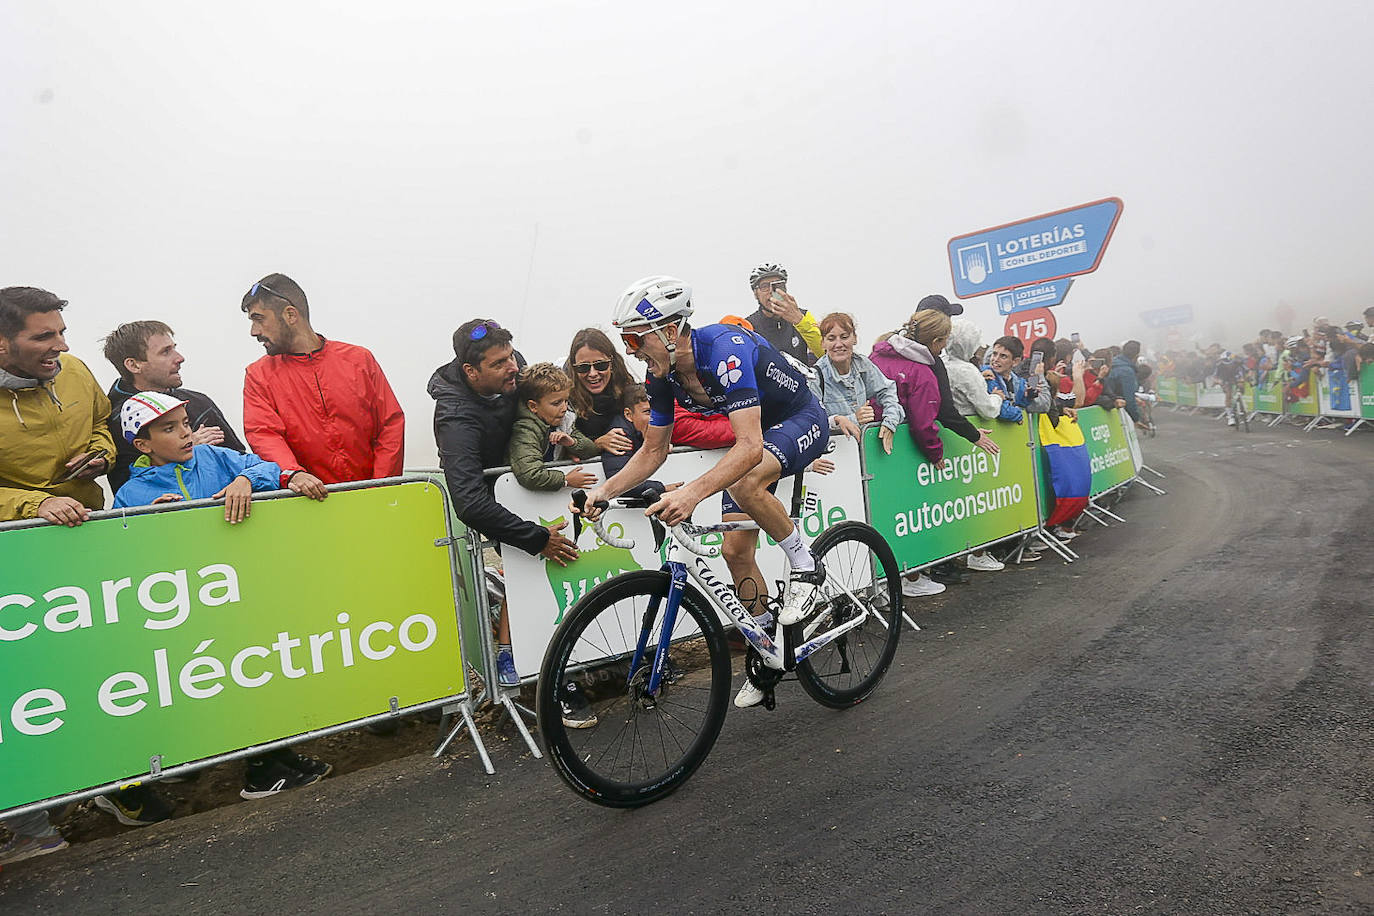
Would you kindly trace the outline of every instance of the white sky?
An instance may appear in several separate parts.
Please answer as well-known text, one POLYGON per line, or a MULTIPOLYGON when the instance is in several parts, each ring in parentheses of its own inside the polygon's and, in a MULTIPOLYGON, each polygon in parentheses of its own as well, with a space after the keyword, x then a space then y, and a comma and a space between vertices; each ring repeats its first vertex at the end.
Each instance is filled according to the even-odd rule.
MULTIPOLYGON (((158 317, 177 328, 187 386, 208 392, 238 421, 242 366, 262 355, 237 304, 254 279, 280 269, 305 287, 318 331, 374 350, 407 411, 409 464, 433 462, 428 375, 451 357, 450 332, 468 317, 493 317, 512 328, 528 358, 561 360, 575 328, 604 323, 620 289, 642 274, 673 273, 692 282, 703 317, 752 309, 746 273, 763 259, 787 264, 798 301, 815 312, 852 310, 866 339, 897 323, 926 292, 952 293, 944 242, 951 236, 1108 196, 1121 196, 1126 209, 1099 271, 1079 278, 1057 315, 1061 335, 1076 329, 1095 347, 1141 333, 1139 310, 1189 302, 1200 317, 1189 331, 1213 340, 1279 324, 1273 308, 1285 300, 1302 326, 1318 313, 1343 322, 1373 302, 1365 246, 1374 193, 1370 171, 1371 3, 1253 3, 695 3, 673 9, 645 3, 181 3, 9 0, 0 7, 0 285, 42 285, 69 300, 70 345, 106 383, 115 377, 96 341, 120 321, 158 317)), ((989 337, 1002 332, 992 295, 966 303, 989 337)))

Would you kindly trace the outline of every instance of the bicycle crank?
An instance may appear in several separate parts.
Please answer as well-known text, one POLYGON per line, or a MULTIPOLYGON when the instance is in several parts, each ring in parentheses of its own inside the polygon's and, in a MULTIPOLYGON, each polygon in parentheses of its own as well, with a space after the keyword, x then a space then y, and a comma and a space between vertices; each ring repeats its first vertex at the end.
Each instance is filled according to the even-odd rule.
POLYGON ((762 704, 767 710, 774 710, 776 706, 774 688, 782 680, 783 672, 765 665, 759 653, 751 647, 746 654, 745 663, 745 672, 750 682, 764 693, 762 704))

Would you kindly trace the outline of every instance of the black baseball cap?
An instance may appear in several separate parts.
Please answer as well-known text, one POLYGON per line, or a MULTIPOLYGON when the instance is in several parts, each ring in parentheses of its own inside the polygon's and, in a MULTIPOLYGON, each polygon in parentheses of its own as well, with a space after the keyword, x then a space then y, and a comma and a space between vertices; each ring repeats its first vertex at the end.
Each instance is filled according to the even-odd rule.
POLYGON ((925 297, 918 302, 917 310, 935 310, 940 311, 952 317, 962 314, 964 310, 962 304, 949 302, 943 295, 933 294, 925 297))

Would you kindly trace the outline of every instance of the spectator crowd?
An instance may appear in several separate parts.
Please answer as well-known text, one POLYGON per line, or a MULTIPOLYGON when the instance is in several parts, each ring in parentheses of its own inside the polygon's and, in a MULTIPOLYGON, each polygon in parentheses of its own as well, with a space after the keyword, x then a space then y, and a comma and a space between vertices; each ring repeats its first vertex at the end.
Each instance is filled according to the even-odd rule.
MULTIPOLYGON (((1362 311, 1362 320, 1352 319, 1339 326, 1323 316, 1314 317, 1311 326, 1291 335, 1279 330, 1264 328, 1237 349, 1228 349, 1217 343, 1185 349, 1168 349, 1157 358, 1160 375, 1191 384, 1218 385, 1226 389, 1228 407, 1231 402, 1231 388, 1238 383, 1266 389, 1277 381, 1281 386, 1283 405, 1295 404, 1309 397, 1320 378, 1331 392, 1333 409, 1350 410, 1347 382, 1358 379, 1363 367, 1374 363, 1374 305, 1362 311)), ((1318 428, 1331 428, 1340 424, 1325 420, 1318 428)))
MULTIPOLYGON (((400 476, 406 418, 381 366, 366 347, 327 338, 315 330, 306 293, 293 279, 275 272, 252 284, 239 303, 250 331, 265 353, 244 372, 242 436, 210 395, 187 387, 174 329, 149 318, 119 325, 104 338, 104 354, 119 376, 106 392, 67 345, 66 300, 32 286, 0 288, 0 385, 11 401, 0 413, 0 521, 31 519, 77 528, 106 503, 98 478, 106 477, 117 507, 222 498, 226 524, 251 524, 252 493, 285 488, 312 500, 329 499, 328 485, 400 476)), ((943 461, 942 427, 986 452, 997 452, 990 423, 1067 422, 1085 405, 1124 410, 1141 426, 1149 425, 1136 392, 1150 387, 1152 368, 1141 361, 1138 341, 1092 351, 1078 337, 1024 341, 1008 335, 989 340, 960 304, 935 293, 920 299, 906 321, 864 345, 857 316, 834 310, 818 318, 795 299, 783 266, 763 263, 748 275, 752 312, 718 319, 757 336, 803 370, 835 433, 856 438, 872 422, 886 451, 904 434, 931 463, 943 461)), ((452 333, 453 359, 435 370, 426 389, 434 401, 433 432, 452 504, 461 521, 498 545, 565 564, 579 555, 562 522, 547 525, 518 516, 496 501, 489 468, 509 466, 522 486, 543 491, 589 487, 619 471, 644 442, 650 411, 642 373, 605 332, 591 326, 575 333, 562 359, 527 362, 510 331, 491 318, 472 318, 452 333)), ((1310 372, 1371 358, 1363 332, 1320 325, 1311 335, 1286 339, 1267 331, 1245 349, 1248 371, 1310 372)), ((330 764, 284 749, 245 763, 242 796, 259 798, 316 782, 331 772, 330 764)), ((729 532, 722 550, 741 601, 762 618, 777 610, 755 559, 757 532, 729 532)), ((697 402, 676 404, 671 443, 707 449, 731 446, 735 438, 727 416, 697 402)), ((67 845, 45 811, 8 819, 0 864, 56 851, 67 845)), ((1000 571, 1011 558, 984 551, 904 579, 903 595, 917 599, 969 581, 971 573, 1000 571)), ((125 825, 149 824, 171 815, 154 789, 134 787, 94 800, 125 825)), ((497 678, 502 687, 519 684, 510 643, 509 609, 503 602, 496 620, 497 678)), ((1166 354, 1159 362, 1183 378, 1206 373, 1208 354, 1166 354)), ((584 700, 572 693, 562 696, 565 717, 594 726, 584 700)), ((676 485, 648 479, 636 495, 662 494, 676 485)), ((1073 519, 1064 519, 1049 536, 1074 538, 1073 519)), ((1031 545, 1015 552, 1018 562, 1034 562, 1041 555, 1031 545)), ((725 495, 725 519, 744 517, 725 495)), ((828 474, 834 465, 820 457, 810 470, 828 474)), ((499 593, 500 556, 488 558, 499 593)))

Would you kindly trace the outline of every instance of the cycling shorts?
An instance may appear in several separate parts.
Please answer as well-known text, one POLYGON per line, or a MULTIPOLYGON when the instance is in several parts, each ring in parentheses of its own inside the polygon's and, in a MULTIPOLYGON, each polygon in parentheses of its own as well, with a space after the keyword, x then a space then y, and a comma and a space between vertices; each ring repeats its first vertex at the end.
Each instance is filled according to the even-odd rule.
MULTIPOLYGON (((778 460, 782 467, 780 477, 796 475, 825 453, 829 440, 829 417, 819 403, 813 399, 808 405, 763 432, 764 448, 778 460)), ((722 493, 722 514, 744 512, 727 491, 722 493)), ((774 492, 775 486, 769 486, 769 492, 774 492)))

